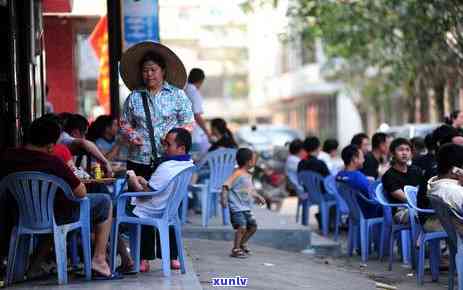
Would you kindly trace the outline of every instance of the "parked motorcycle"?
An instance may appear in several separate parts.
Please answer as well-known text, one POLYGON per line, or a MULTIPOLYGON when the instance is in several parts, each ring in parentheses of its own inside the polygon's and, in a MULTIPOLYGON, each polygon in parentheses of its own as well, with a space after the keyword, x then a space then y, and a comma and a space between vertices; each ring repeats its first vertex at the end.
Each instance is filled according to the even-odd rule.
POLYGON ((287 154, 287 149, 283 147, 284 148, 278 148, 274 150, 273 154, 259 154, 256 166, 255 166, 253 174, 253 179, 256 190, 260 194, 266 199, 267 208, 271 210, 274 204, 277 211, 281 208, 283 199, 289 195, 286 189, 286 176, 284 171, 284 167, 287 154))

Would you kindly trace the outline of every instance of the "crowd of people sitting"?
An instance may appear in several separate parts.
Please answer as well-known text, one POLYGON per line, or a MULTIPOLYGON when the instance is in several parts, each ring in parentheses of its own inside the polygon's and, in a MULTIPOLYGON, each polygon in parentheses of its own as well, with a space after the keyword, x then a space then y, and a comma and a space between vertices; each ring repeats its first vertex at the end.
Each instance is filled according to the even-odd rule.
MULTIPOLYGON (((418 187, 417 200, 417 206, 422 209, 430 209, 429 195, 438 196, 459 213, 463 215, 463 188, 460 182, 463 178, 463 145, 463 134, 462 125, 463 113, 457 111, 451 115, 446 124, 440 126, 424 137, 415 137, 409 140, 405 138, 394 138, 382 132, 377 132, 371 138, 363 132, 353 136, 351 143, 341 150, 340 158, 336 155, 335 140, 326 140, 322 152, 320 140, 314 136, 309 136, 303 141, 298 139, 291 142, 289 146, 289 154, 285 167, 288 177, 294 176, 303 171, 310 171, 315 172, 324 177, 331 175, 335 176, 337 182, 344 182, 368 198, 371 192, 371 185, 375 182, 381 182, 388 202, 394 204, 407 204, 404 187, 408 185, 418 187), (338 163, 341 159, 343 164, 338 163)), ((425 231, 442 231, 443 229, 435 215, 419 212, 419 220, 425 231)), ((364 202, 359 198, 359 205, 365 216, 370 217, 382 216, 382 210, 381 206, 364 202)), ((408 210, 403 208, 393 210, 393 217, 395 222, 401 224, 409 224, 408 210)), ((302 186, 296 178, 288 178, 291 187, 296 188, 302 186)), ((298 197, 303 200, 309 198, 303 191, 298 191, 304 195, 298 197)))
MULTIPOLYGON (((199 90, 206 76, 200 68, 193 68, 187 76, 182 62, 172 50, 157 42, 143 41, 125 51, 121 58, 120 71, 122 79, 131 92, 127 97, 123 105, 121 116, 100 116, 90 124, 84 116, 72 113, 46 114, 35 120, 25 131, 23 144, 0 153, 0 271, 5 267, 9 252, 14 253, 9 245, 9 238, 25 213, 14 190, 8 188, 2 180, 19 179, 14 173, 32 171, 59 177, 68 184, 75 198, 87 197, 90 202, 90 211, 94 253, 91 264, 93 278, 106 279, 118 279, 122 274, 134 272, 139 266, 141 273, 150 271, 150 260, 162 257, 159 233, 150 226, 141 226, 140 265, 135 266, 124 240, 118 232, 114 238, 117 242, 121 263, 116 272, 110 269, 106 252, 113 221, 113 204, 116 188, 94 180, 122 178, 128 180, 128 190, 133 192, 142 191, 156 192, 152 198, 133 198, 127 207, 126 214, 132 217, 147 218, 159 215, 167 206, 168 197, 173 195, 172 186, 164 188, 174 177, 193 166, 193 159, 198 162, 206 153, 222 148, 237 148, 237 144, 224 119, 213 119, 208 129, 203 118, 202 98, 199 90), (192 159, 191 151, 195 152, 192 159)), ((46 234, 39 238, 26 274, 29 279, 50 271, 44 266, 50 258, 53 241, 46 234)), ((80 215, 78 203, 66 198, 65 190, 59 190, 54 199, 54 223, 62 225, 77 221, 80 215)), ((165 273, 170 273, 168 263, 174 270, 182 267, 178 257, 175 230, 169 231, 170 261, 162 263, 165 273)), ((245 164, 251 164, 248 154, 245 164)), ((35 207, 44 207, 43 203, 35 207)))
MULTIPOLYGON (((108 263, 107 249, 113 216, 111 189, 103 184, 84 182, 93 175, 94 167, 101 166, 105 177, 127 176, 129 189, 133 191, 155 191, 162 188, 181 171, 195 165, 189 153, 194 146, 190 132, 186 128, 178 127, 170 129, 161 141, 163 157, 156 169, 147 175, 139 174, 129 168, 127 146, 131 137, 120 127, 118 119, 107 115, 100 116, 90 124, 85 117, 78 114, 62 113, 44 115, 33 122, 26 132, 23 146, 8 150, 0 155, 0 179, 14 172, 39 171, 60 177, 68 184, 76 197, 89 197, 90 206, 94 253, 92 260, 93 276, 105 279, 119 279, 121 274, 134 272, 134 262, 124 239, 119 236, 117 253, 121 256, 121 264, 116 272, 112 272, 108 263)), ((363 132, 352 137, 351 143, 343 148, 338 156, 338 141, 328 138, 322 145, 318 137, 310 136, 303 140, 295 139, 289 145, 289 153, 285 166, 290 187, 301 187, 297 179, 291 178, 303 171, 313 171, 324 177, 331 175, 339 182, 344 182, 368 198, 371 191, 372 182, 381 181, 385 195, 390 203, 406 203, 404 187, 410 185, 418 188, 417 200, 419 208, 430 209, 429 195, 439 196, 451 207, 463 215, 463 134, 458 121, 461 114, 454 114, 454 120, 437 128, 424 138, 416 137, 410 140, 403 138, 395 138, 380 132, 374 134, 371 139, 363 132)), ((234 194, 243 188, 261 203, 265 202, 264 198, 251 189, 250 169, 255 165, 256 156, 252 151, 239 149, 236 160, 240 166, 225 184, 221 203, 225 207, 230 206, 232 222, 236 233, 235 242, 231 256, 242 258, 249 252, 246 242, 256 229, 256 222, 249 208, 249 202, 233 202, 234 194)), ((0 258, 4 261, 8 255, 9 239, 12 229, 17 222, 18 210, 15 200, 8 194, 0 194, 0 258)), ((200 150, 202 155, 220 148, 239 148, 225 121, 221 119, 212 119, 208 136, 212 146, 200 150)), ((147 217, 158 215, 166 206, 169 191, 148 200, 134 199, 127 209, 132 216, 147 217)), ((48 237, 40 238, 26 275, 31 278, 48 273, 46 265, 52 252, 52 240, 48 237)), ((146 233, 141 241, 142 246, 140 271, 149 271, 149 260, 162 257, 158 233, 146 233)), ((71 222, 78 218, 78 206, 61 195, 57 195, 54 206, 56 223, 63 224, 71 222)), ((421 213, 418 220, 426 231, 438 231, 443 229, 435 215, 421 213)), ((358 201, 365 216, 374 217, 383 215, 381 206, 358 201)), ((180 269, 175 234, 170 233, 171 269, 180 269)), ((393 212, 394 222, 405 224, 409 222, 408 209, 402 208, 393 212)), ((298 197, 305 200, 310 197, 306 194, 298 197)))
MULTIPOLYGON (((192 148, 192 137, 189 131, 179 127, 169 130, 162 142, 164 158, 158 168, 148 176, 137 176, 133 170, 127 170, 127 147, 128 141, 124 134, 120 134, 121 129, 117 118, 107 115, 100 116, 90 124, 83 115, 69 113, 53 114, 49 113, 35 120, 26 131, 23 145, 17 148, 8 149, 0 155, 0 179, 14 172, 37 171, 57 176, 67 182, 76 197, 88 197, 90 201, 92 231, 94 235, 92 268, 94 277, 100 277, 106 279, 118 279, 117 273, 131 273, 134 269, 134 262, 123 239, 119 237, 118 252, 121 257, 121 264, 117 272, 112 273, 107 262, 108 258, 106 253, 113 215, 111 195, 112 187, 99 183, 85 182, 94 177, 94 167, 101 166, 104 177, 128 177, 128 187, 133 191, 155 191, 164 187, 177 173, 194 164, 189 154, 192 148)), ((9 249, 9 239, 12 229, 17 224, 18 210, 15 199, 10 194, 0 194, 0 259, 5 262, 9 249)), ((52 240, 48 237, 39 239, 38 250, 34 252, 27 274, 28 278, 34 278, 45 274, 50 271, 47 263, 52 252, 52 240)), ((224 119, 213 119, 211 123, 211 144, 208 150, 212 151, 221 148, 237 148, 237 145, 224 119)), ((154 215, 165 208, 169 192, 149 200, 134 200, 129 209, 134 216, 143 217, 154 215)), ((78 206, 61 195, 57 195, 54 206, 57 225, 77 220, 79 213, 78 206)), ((142 239, 142 257, 141 272, 149 271, 149 260, 161 257, 159 237, 151 236, 150 239, 142 239), (143 253, 143 248, 149 249, 149 253, 143 253)), ((180 269, 175 237, 172 232, 171 237, 171 269, 180 269)))

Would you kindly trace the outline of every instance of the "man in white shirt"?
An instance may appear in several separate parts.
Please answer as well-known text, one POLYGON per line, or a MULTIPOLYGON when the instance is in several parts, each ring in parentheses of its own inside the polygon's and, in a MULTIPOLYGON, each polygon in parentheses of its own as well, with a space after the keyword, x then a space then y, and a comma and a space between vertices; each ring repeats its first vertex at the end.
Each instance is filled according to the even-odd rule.
POLYGON ((460 145, 450 143, 442 146, 439 150, 437 156, 437 167, 438 175, 431 178, 428 182, 428 195, 438 196, 452 208, 462 215, 463 215, 463 170, 461 169, 463 166, 463 147, 460 145))
POLYGON ((157 191, 162 190, 157 194, 147 199, 137 199, 133 202, 135 205, 134 214, 142 218, 146 218, 163 213, 169 197, 172 192, 168 189, 164 189, 174 177, 184 169, 194 166, 192 159, 187 153, 191 147, 191 135, 186 129, 180 128, 173 128, 166 136, 164 142, 166 157, 147 182, 143 177, 136 177, 133 172, 129 170, 129 185, 137 191, 157 191))
POLYGON ((343 161, 339 158, 337 149, 338 149, 339 144, 337 140, 335 139, 326 139, 323 145, 322 151, 319 152, 318 158, 326 163, 331 175, 336 175, 344 166, 343 161))
MULTIPOLYGON (((157 192, 153 197, 143 198, 137 198, 131 202, 135 207, 132 213, 138 217, 145 218, 154 217, 163 213, 167 205, 168 199, 173 192, 171 188, 165 188, 174 177, 184 169, 194 166, 192 159, 187 153, 190 151, 192 144, 191 134, 184 128, 174 128, 168 132, 163 142, 166 156, 161 164, 160 164, 147 182, 143 177, 137 176, 131 171, 128 172, 129 178, 129 187, 136 191, 157 192)), ((174 230, 170 228, 169 236, 170 243, 171 269, 179 269, 180 265, 177 259, 178 256, 174 230)), ((150 234, 142 229, 142 243, 147 243, 149 247, 154 241, 149 240, 150 234)), ((159 259, 162 257, 159 238, 157 234, 156 250, 156 255, 159 259)), ((147 261, 142 261, 143 265, 147 261)))
POLYGON ((199 91, 205 79, 205 75, 202 69, 197 68, 193 68, 190 72, 188 78, 188 83, 185 89, 185 93, 189 98, 192 103, 192 108, 194 115, 195 120, 195 124, 192 135, 193 140, 193 144, 194 150, 199 152, 200 155, 206 153, 210 145, 208 140, 210 139, 210 133, 207 128, 206 123, 202 116, 204 112, 203 107, 203 98, 199 91))

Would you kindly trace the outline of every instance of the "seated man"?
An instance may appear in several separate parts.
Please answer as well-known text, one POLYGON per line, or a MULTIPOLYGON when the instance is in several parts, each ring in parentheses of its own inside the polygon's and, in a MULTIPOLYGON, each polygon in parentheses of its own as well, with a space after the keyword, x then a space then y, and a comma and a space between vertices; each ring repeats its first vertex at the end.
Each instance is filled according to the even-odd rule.
POLYGON ((314 136, 306 138, 303 143, 303 149, 309 157, 305 160, 301 160, 298 165, 297 171, 299 172, 307 170, 316 172, 320 174, 321 176, 325 177, 330 174, 329 170, 326 164, 321 160, 317 158, 320 150, 320 142, 318 138, 314 136))
MULTIPOLYGON (((194 166, 191 156, 187 154, 191 150, 192 140, 191 135, 186 129, 180 128, 174 128, 168 132, 163 143, 165 147, 165 157, 163 161, 152 175, 148 182, 143 177, 137 176, 129 170, 129 187, 136 191, 144 191, 148 192, 157 191, 165 188, 174 177, 184 169, 194 166)), ((132 203, 136 206, 133 210, 133 214, 142 218, 149 218, 155 216, 164 212, 169 197, 172 193, 170 189, 166 189, 148 198, 138 198, 132 203)), ((173 269, 179 269, 179 264, 177 260, 178 255, 174 231, 170 228, 170 237, 171 263, 173 269)), ((152 245, 153 241, 149 240, 149 233, 142 230, 142 248, 144 243, 152 245)), ((159 235, 157 235, 157 250, 156 257, 162 258, 159 235)), ((141 263, 146 265, 146 261, 141 263)))
MULTIPOLYGON (((443 200, 453 209, 457 211, 461 215, 463 215, 463 169, 463 146, 449 143, 441 146, 437 154, 437 175, 431 178, 428 183, 428 194, 440 197, 443 200)), ((461 227, 457 227, 458 231, 462 229, 461 227)))
MULTIPOLYGON (((344 182, 354 189, 358 190, 361 194, 367 198, 369 198, 369 182, 367 178, 360 170, 363 166, 364 160, 363 152, 355 145, 347 145, 342 151, 341 156, 345 165, 345 169, 340 171, 336 176, 336 180, 339 181, 344 182)), ((359 198, 358 201, 360 207, 366 218, 381 216, 382 212, 380 206, 372 205, 359 198)))
MULTIPOLYGON (((418 187, 422 182, 423 177, 420 169, 408 165, 411 160, 411 144, 407 139, 399 138, 393 140, 390 146, 390 151, 392 158, 392 167, 388 169, 382 178, 382 181, 386 198, 388 199, 390 203, 407 203, 404 188, 407 185, 418 187)), ((397 223, 406 224, 409 222, 408 214, 408 210, 404 209, 396 210, 395 208, 394 213, 394 219, 397 223)))
MULTIPOLYGON (((426 136, 424 140, 427 152, 425 155, 421 155, 417 157, 412 161, 412 165, 416 166, 422 170, 423 176, 422 185, 421 183, 417 195, 417 204, 419 208, 426 209, 431 209, 431 205, 428 196, 428 181, 433 177, 437 175, 437 163, 436 156, 438 149, 438 144, 443 145, 452 141, 454 137, 458 135, 458 130, 450 126, 443 125, 437 128, 431 133, 426 136)), ((440 230, 442 228, 436 216, 432 214, 420 212, 418 215, 420 223, 426 231, 440 230)))
POLYGON ((68 146, 73 154, 76 155, 81 151, 83 151, 89 154, 101 163, 106 172, 107 176, 112 176, 112 169, 111 164, 104 155, 92 141, 86 140, 85 136, 88 128, 89 124, 86 118, 81 115, 77 114, 66 114, 66 120, 62 122, 64 122, 63 131, 58 139, 58 143, 68 146))
MULTIPOLYGON (((111 201, 107 195, 96 194, 88 195, 84 185, 73 173, 69 167, 58 157, 51 154, 61 131, 59 124, 46 117, 41 117, 32 123, 26 135, 26 145, 20 148, 8 149, 0 158, 0 179, 9 174, 22 171, 38 171, 57 176, 61 178, 69 184, 75 196, 81 198, 87 196, 90 200, 91 221, 93 225, 95 234, 94 255, 92 259, 92 270, 98 275, 107 278, 114 277, 106 261, 106 248, 112 223, 112 208, 111 201)), ((60 224, 69 223, 79 218, 79 205, 67 199, 63 192, 57 192, 54 205, 56 222, 60 224)), ((17 216, 16 202, 10 194, 1 194, 0 211, 0 223, 4 227, 0 237, 9 237, 11 233, 12 218, 17 216)), ((43 258, 47 256, 49 247, 40 247, 39 253, 31 268, 40 267, 43 258)))
POLYGON ((420 153, 413 158, 412 163, 415 166, 421 169, 424 175, 426 175, 425 173, 432 170, 432 168, 436 166, 435 155, 436 147, 437 145, 432 133, 428 133, 424 139, 425 150, 420 153))
POLYGON ((358 133, 352 137, 351 142, 352 145, 355 145, 363 152, 364 156, 369 152, 370 148, 370 142, 369 137, 367 134, 363 133, 358 133))
MULTIPOLYGON (((323 177, 330 175, 329 169, 325 163, 321 160, 316 157, 319 155, 320 149, 320 142, 318 138, 314 136, 306 138, 303 143, 303 149, 309 157, 305 160, 301 160, 298 165, 297 172, 299 173, 302 171, 311 171, 315 172, 319 174, 323 177)), ((332 207, 330 211, 330 220, 335 221, 335 217, 336 213, 335 207, 332 207)), ((315 216, 318 222, 319 227, 321 230, 320 214, 318 212, 315 216)), ((303 215, 302 219, 304 224, 306 221, 305 213, 303 210, 303 215)), ((326 197, 331 198, 331 195, 326 197)))
POLYGON ((384 133, 379 132, 374 134, 372 138, 372 151, 367 153, 365 156, 365 161, 361 170, 366 176, 373 180, 375 180, 382 176, 385 171, 386 170, 382 168, 388 168, 387 160, 387 156, 389 151, 389 146, 391 138, 384 133))
POLYGON ((288 172, 288 171, 297 173, 297 169, 299 162, 307 157, 306 151, 304 150, 303 149, 303 142, 299 139, 295 139, 290 143, 289 148, 289 154, 286 161, 285 166, 285 171, 288 172))

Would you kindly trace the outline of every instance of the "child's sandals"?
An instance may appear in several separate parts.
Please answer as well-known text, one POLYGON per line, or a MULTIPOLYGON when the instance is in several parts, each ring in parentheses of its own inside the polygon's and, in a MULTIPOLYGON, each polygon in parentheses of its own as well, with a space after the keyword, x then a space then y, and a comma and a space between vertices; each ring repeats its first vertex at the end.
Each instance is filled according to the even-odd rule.
POLYGON ((247 256, 245 252, 240 248, 233 248, 231 252, 230 257, 239 258, 247 258, 247 256))
POLYGON ((243 252, 248 255, 251 255, 252 254, 251 250, 246 246, 248 245, 241 245, 240 247, 243 252))

